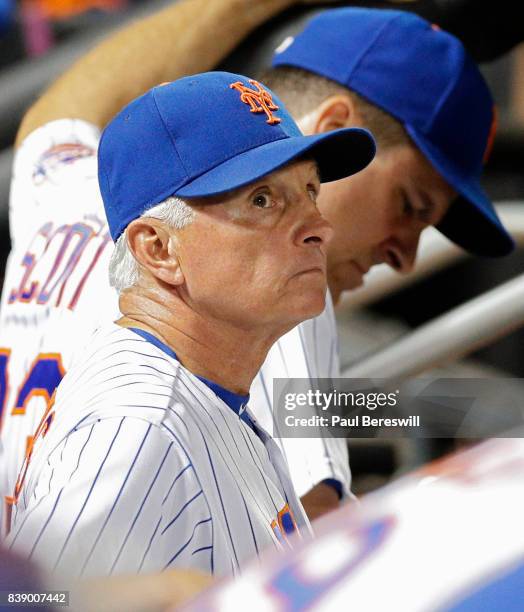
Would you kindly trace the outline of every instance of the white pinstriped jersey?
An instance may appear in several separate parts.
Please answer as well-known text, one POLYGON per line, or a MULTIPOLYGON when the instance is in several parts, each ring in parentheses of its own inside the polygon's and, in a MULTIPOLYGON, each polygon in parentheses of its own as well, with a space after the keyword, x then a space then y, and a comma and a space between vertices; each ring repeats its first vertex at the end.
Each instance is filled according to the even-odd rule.
MULTIPOLYGON (((5 531, 4 526, 4 506, 3 502, 0 506, 0 540, 2 539, 2 535, 5 531)), ((7 484, 5 481, 7 475, 5 471, 0 469, 0 479, 4 479, 0 481, 0 492, 7 491, 7 484)), ((5 455, 2 441, 0 438, 0 467, 5 461, 5 455)))
POLYGON ((99 321, 118 313, 117 297, 107 281, 108 259, 113 249, 98 189, 96 155, 99 133, 95 128, 81 121, 61 120, 33 132, 20 148, 15 157, 9 210, 12 248, 8 261, 3 289, 0 316, 0 404, 1 434, 5 449, 5 460, 2 467, 6 474, 7 492, 12 492, 25 452, 26 440, 34 432, 58 382, 99 321))
MULTIPOLYGON (((3 290, 0 317, 0 407, 5 457, 2 467, 7 485, 5 493, 12 492, 25 454, 26 441, 34 432, 57 384, 100 321, 118 313, 117 296, 108 284, 107 267, 112 248, 97 182, 96 150, 100 133, 97 128, 81 120, 58 120, 38 129, 25 140, 15 158, 10 205, 10 225, 13 244, 3 290)), ((262 376, 252 385, 250 406, 255 415, 271 432, 272 378, 277 377, 336 377, 338 373, 336 334, 332 307, 329 303, 325 313, 288 334, 273 347, 262 369, 262 376)), ((343 484, 345 491, 349 491, 350 477, 345 440, 325 440, 305 439, 279 441, 289 463, 294 484, 301 495, 321 480, 334 478, 343 484)))
POLYGON ((48 569, 69 576, 109 575, 115 573, 156 571, 177 566, 224 574, 236 573, 251 558, 268 546, 279 549, 288 547, 286 534, 295 530, 294 521, 302 533, 309 533, 308 523, 290 480, 284 458, 273 439, 262 430, 256 432, 203 382, 186 370, 166 348, 162 349, 131 330, 110 323, 95 333, 87 350, 69 370, 58 389, 55 402, 38 437, 13 514, 9 545, 48 569))
POLYGON ((300 496, 306 493, 318 483, 325 480, 334 480, 338 482, 343 496, 351 496, 350 487, 351 478, 346 440, 323 435, 320 429, 318 438, 306 438, 280 439, 273 425, 273 378, 287 378, 332 379, 340 377, 336 323, 331 297, 328 291, 326 308, 322 314, 301 324, 284 336, 272 347, 262 368, 252 385, 249 406, 264 428, 271 433, 279 444, 287 460, 295 488, 300 496))

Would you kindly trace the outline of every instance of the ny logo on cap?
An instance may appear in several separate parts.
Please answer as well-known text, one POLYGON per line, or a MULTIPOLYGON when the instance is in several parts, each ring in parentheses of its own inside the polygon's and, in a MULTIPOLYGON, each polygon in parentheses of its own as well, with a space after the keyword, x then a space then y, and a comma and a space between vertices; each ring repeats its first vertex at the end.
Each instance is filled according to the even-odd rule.
POLYGON ((235 89, 240 92, 240 100, 244 103, 250 105, 250 112, 255 113, 265 112, 268 124, 276 124, 281 122, 281 119, 273 115, 272 111, 279 110, 278 106, 274 104, 271 94, 266 90, 255 80, 249 80, 249 83, 255 87, 255 90, 248 88, 240 80, 230 85, 230 88, 235 89))

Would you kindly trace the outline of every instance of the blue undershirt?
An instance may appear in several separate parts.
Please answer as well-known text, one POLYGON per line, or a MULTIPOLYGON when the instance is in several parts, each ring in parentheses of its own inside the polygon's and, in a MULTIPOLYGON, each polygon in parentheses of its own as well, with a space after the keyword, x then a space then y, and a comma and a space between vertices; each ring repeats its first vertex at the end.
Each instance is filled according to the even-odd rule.
MULTIPOLYGON (((247 404, 250 396, 237 394, 225 388, 218 384, 203 377, 195 375, 200 380, 209 388, 221 399, 256 433, 256 429, 253 422, 245 410, 247 404)), ((175 352, 169 347, 152 334, 139 328, 134 328, 130 327, 129 330, 135 333, 158 348, 166 354, 176 360, 179 361, 175 352)), ((322 482, 334 488, 341 499, 343 495, 341 483, 335 479, 326 479, 322 482)))
MULTIPOLYGON (((254 425, 249 415, 245 412, 245 408, 249 400, 249 394, 245 395, 237 394, 225 388, 218 384, 203 377, 194 375, 200 380, 231 408, 235 413, 255 431, 254 425)), ((169 347, 152 334, 139 328, 130 327, 129 330, 135 333, 158 348, 166 354, 176 360, 179 361, 175 352, 169 347)))

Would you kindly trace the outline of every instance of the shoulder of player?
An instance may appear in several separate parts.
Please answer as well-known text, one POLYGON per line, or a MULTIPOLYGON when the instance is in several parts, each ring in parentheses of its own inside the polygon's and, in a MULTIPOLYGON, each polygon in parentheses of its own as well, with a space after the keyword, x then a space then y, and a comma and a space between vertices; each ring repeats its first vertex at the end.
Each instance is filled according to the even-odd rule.
POLYGON ((140 469, 132 474, 142 482, 148 473, 158 474, 161 468, 165 468, 168 472, 180 472, 190 464, 185 446, 160 424, 151 423, 146 419, 135 416, 105 416, 100 418, 91 415, 76 424, 73 428, 54 422, 46 435, 35 441, 34 451, 29 463, 28 476, 26 480, 27 491, 26 498, 42 478, 47 481, 46 473, 53 476, 53 487, 60 488, 70 481, 72 474, 78 472, 80 466, 83 475, 98 472, 103 464, 107 469, 102 475, 114 482, 115 474, 121 471, 129 474, 131 465, 140 464, 140 469))
POLYGON ((223 430, 230 430, 232 436, 236 430, 238 416, 201 381, 182 366, 178 361, 130 330, 111 323, 98 329, 85 349, 64 377, 57 391, 54 408, 53 437, 60 439, 79 427, 84 427, 106 419, 123 418, 138 418, 162 429, 168 435, 186 448, 192 448, 204 438, 217 435, 223 430))
POLYGON ((21 142, 16 149, 17 156, 21 155, 24 151, 32 151, 33 154, 39 154, 55 146, 62 144, 82 144, 93 149, 97 149, 101 134, 100 128, 93 124, 81 119, 67 119, 65 118, 52 121, 45 124, 30 132, 21 142))
POLYGON ((166 421, 166 413, 176 410, 183 415, 193 395, 198 398, 202 395, 195 386, 195 377, 183 369, 178 361, 130 330, 110 322, 96 330, 83 350, 79 354, 58 388, 55 405, 56 414, 64 415, 67 420, 89 415, 90 420, 120 416, 136 416, 156 425, 166 421), (75 404, 75 410, 71 415, 71 404, 75 404))
MULTIPOLYGON (((119 367, 126 376, 140 378, 146 377, 154 384, 155 379, 173 378, 177 375, 180 365, 178 361, 131 330, 120 326, 112 321, 107 321, 94 330, 85 347, 78 355, 70 371, 74 369, 76 373, 89 372, 98 378, 110 373, 115 375, 119 367)), ((107 380, 117 380, 115 377, 107 380)))
POLYGON ((29 178, 35 187, 44 187, 48 185, 56 185, 61 176, 74 169, 76 175, 83 173, 90 174, 91 170, 85 163, 96 164, 97 150, 100 137, 100 130, 95 126, 82 120, 74 119, 60 119, 44 125, 30 133, 16 149, 13 167, 13 180, 19 178, 27 181, 29 178))

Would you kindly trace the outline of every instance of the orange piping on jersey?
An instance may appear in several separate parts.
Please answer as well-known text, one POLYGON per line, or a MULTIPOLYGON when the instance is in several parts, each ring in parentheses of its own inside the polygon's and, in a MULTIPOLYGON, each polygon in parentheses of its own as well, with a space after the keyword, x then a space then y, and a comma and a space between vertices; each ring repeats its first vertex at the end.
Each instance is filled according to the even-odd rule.
POLYGON ((6 505, 6 533, 8 534, 10 530, 10 524, 11 520, 12 508, 17 503, 24 484, 28 468, 32 455, 35 443, 40 435, 44 436, 47 432, 51 423, 54 418, 54 413, 50 415, 55 402, 56 390, 55 390, 34 435, 28 438, 26 447, 26 451, 23 463, 17 479, 13 495, 5 497, 6 505), (51 420, 48 422, 49 417, 51 420))
POLYGON ((297 525, 294 517, 292 512, 287 502, 284 507, 278 512, 277 516, 277 520, 273 520, 271 523, 271 527, 276 536, 278 541, 281 545, 285 543, 290 546, 288 538, 288 534, 283 524, 283 515, 289 515, 293 524, 294 529, 294 533, 299 533, 297 525), (277 536, 280 535, 280 538, 277 536))

